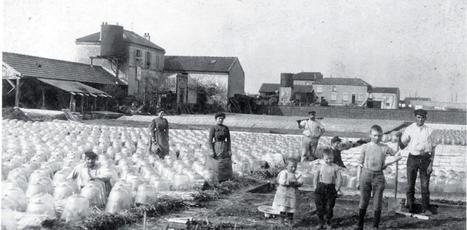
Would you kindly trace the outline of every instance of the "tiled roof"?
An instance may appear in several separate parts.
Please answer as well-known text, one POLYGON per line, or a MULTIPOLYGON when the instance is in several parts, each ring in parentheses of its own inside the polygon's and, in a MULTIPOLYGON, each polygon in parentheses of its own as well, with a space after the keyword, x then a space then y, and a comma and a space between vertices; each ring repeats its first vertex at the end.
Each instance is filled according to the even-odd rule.
POLYGON ((92 67, 88 64, 79 63, 53 59, 39 57, 13 53, 6 52, 2 52, 3 61, 24 76, 30 77, 52 79, 64 80, 102 84, 110 84, 115 85, 116 83, 121 85, 126 84, 119 80, 100 66, 95 65, 92 67))
POLYGON ((301 72, 293 75, 293 80, 307 80, 314 81, 318 80, 323 79, 323 75, 319 72, 301 72))
MULTIPOLYGON (((165 52, 165 50, 161 47, 157 45, 143 37, 131 31, 125 30, 124 29, 123 36, 123 40, 127 42, 144 46, 160 50, 165 52)), ((98 32, 76 39, 76 42, 100 42, 100 32, 98 32)))
POLYGON ((260 88, 259 91, 261 93, 273 93, 279 90, 280 86, 280 84, 272 83, 263 83, 260 88))
POLYGON ((320 80, 319 80, 314 83, 314 85, 340 85, 359 86, 370 86, 371 88, 371 85, 361 79, 357 78, 324 78, 320 80))
POLYGON ((239 59, 236 57, 220 57, 198 56, 165 56, 164 71, 170 72, 171 71, 182 72, 180 71, 211 72, 216 72, 229 73, 233 65, 239 59))
POLYGON ((395 87, 374 87, 371 89, 371 93, 385 93, 398 94, 399 92, 399 88, 395 87))

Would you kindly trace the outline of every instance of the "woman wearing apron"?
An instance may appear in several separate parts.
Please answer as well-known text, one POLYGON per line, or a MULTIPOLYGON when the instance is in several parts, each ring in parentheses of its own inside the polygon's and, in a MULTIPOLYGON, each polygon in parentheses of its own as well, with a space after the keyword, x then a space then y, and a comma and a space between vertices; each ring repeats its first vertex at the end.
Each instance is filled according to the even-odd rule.
POLYGON ((223 122, 226 116, 224 113, 215 113, 216 126, 210 128, 209 133, 209 147, 212 151, 212 157, 218 161, 218 181, 221 182, 228 180, 232 178, 232 171, 231 148, 231 143, 230 134, 229 130, 227 126, 223 125, 223 122))
POLYGON ((164 110, 161 110, 156 118, 152 120, 149 130, 151 137, 150 152, 157 155, 161 158, 163 159, 165 156, 169 154, 169 127, 167 119, 164 118, 164 110))

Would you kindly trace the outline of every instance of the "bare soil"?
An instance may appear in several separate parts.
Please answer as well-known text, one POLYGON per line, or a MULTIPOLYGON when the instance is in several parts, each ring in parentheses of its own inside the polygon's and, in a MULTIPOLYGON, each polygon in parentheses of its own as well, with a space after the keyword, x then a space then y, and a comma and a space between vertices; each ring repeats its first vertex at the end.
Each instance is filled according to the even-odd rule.
MULTIPOLYGON (((265 218, 263 213, 259 212, 256 208, 260 205, 271 205, 274 198, 274 191, 263 193, 253 193, 247 192, 252 187, 248 187, 234 193, 222 199, 203 203, 200 207, 196 207, 177 213, 154 219, 149 219, 148 225, 149 229, 164 229, 169 223, 168 219, 175 218, 192 218, 196 220, 207 221, 213 226, 218 226, 218 229, 234 229, 226 226, 233 226, 238 229, 318 229, 318 219, 312 210, 315 210, 314 200, 314 196, 312 192, 300 192, 298 203, 298 210, 294 218, 294 227, 283 224, 279 218, 265 218)), ((441 204, 437 209, 438 214, 431 216, 430 220, 420 220, 399 215, 384 208, 381 221, 380 229, 448 229, 453 230, 466 228, 466 215, 465 204, 458 206, 446 204, 441 204)), ((334 218, 332 222, 333 229, 353 229, 357 222, 358 208, 358 196, 352 196, 348 195, 338 199, 334 211, 334 218)), ((373 211, 370 205, 366 219, 366 227, 372 226, 373 220, 373 211)), ((122 228, 128 230, 137 229, 141 229, 141 224, 136 224, 122 228)))

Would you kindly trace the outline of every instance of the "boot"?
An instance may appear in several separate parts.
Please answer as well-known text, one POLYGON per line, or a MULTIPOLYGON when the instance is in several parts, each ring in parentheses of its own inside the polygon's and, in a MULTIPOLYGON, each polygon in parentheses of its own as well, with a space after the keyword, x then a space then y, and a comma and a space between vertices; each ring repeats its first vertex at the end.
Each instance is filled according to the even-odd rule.
POLYGON ((408 198, 407 200, 407 204, 406 206, 408 210, 408 212, 413 213, 415 213, 414 204, 414 198, 408 198))
POLYGON ((325 229, 325 221, 323 216, 318 216, 319 218, 319 225, 318 229, 325 229))
POLYGON ((381 215, 381 210, 376 210, 374 213, 374 219, 375 217, 373 227, 377 229, 379 228, 379 224, 381 215))
POLYGON ((359 215, 358 224, 355 229, 356 230, 363 230, 364 224, 364 220, 366 212, 366 209, 359 209, 359 215))
POLYGON ((293 226, 293 218, 294 214, 292 213, 287 213, 287 218, 289 225, 289 226, 293 226))

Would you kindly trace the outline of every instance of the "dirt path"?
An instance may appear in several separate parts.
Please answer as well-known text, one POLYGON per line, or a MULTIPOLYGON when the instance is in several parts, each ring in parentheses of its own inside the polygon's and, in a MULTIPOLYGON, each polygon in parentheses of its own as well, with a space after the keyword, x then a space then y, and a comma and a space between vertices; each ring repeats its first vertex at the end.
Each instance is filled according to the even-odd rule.
MULTIPOLYGON (((262 229, 266 230, 275 229, 291 229, 291 227, 284 225, 277 219, 265 219, 263 214, 256 210, 258 205, 271 205, 274 198, 274 192, 264 193, 251 193, 246 191, 252 187, 249 187, 234 193, 222 199, 205 203, 201 207, 191 208, 187 210, 158 218, 149 220, 149 229, 163 229, 168 224, 167 219, 174 218, 193 218, 199 220, 208 220, 215 225, 224 223, 236 224, 238 229, 262 229)), ((434 215, 430 220, 420 220, 389 213, 387 210, 383 210, 381 225, 381 229, 446 229, 453 230, 466 228, 466 213, 465 206, 457 207, 451 207, 443 206, 438 208, 438 214, 434 215)), ((352 229, 357 222, 358 198, 354 196, 345 196, 341 199, 337 200, 334 212, 333 229, 352 229)), ((311 210, 314 210, 314 205, 313 194, 309 192, 300 192, 300 196, 298 202, 298 211, 294 219, 295 226, 293 229, 314 229, 317 227, 318 219, 316 215, 312 215, 311 210)), ((373 213, 371 205, 367 213, 366 226, 371 226, 373 219, 373 213)), ((126 226, 123 230, 132 230, 141 229, 141 225, 126 226)))

